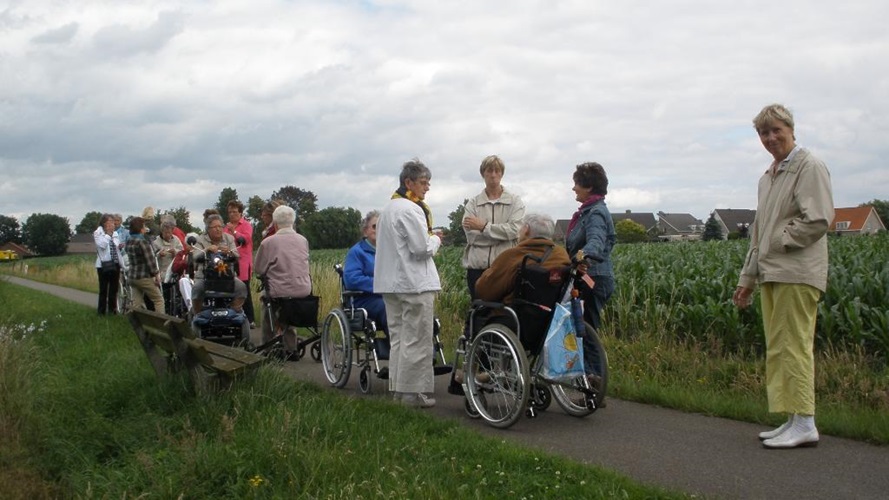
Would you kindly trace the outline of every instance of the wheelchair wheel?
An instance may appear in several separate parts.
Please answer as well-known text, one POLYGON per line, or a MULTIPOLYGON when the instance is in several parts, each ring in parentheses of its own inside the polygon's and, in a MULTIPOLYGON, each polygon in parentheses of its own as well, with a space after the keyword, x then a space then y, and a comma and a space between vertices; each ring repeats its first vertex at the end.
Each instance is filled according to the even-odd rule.
POLYGON ((317 362, 321 362, 321 347, 320 342, 313 342, 310 349, 310 354, 312 359, 317 362))
POLYGON ((468 390, 466 396, 469 400, 470 406, 475 408, 484 420, 494 427, 506 428, 514 424, 523 413, 530 394, 530 382, 528 362, 523 348, 510 328, 500 324, 489 324, 476 334, 467 353, 464 376, 468 390))
MULTIPOLYGON (((128 281, 125 277, 121 277, 119 283, 117 299, 117 310, 119 314, 125 314, 132 310, 133 306, 133 301, 128 281)), ((125 271, 121 270, 122 274, 125 271)))
POLYGON ((370 365, 365 365, 362 369, 359 374, 359 387, 360 391, 364 394, 371 394, 373 391, 373 376, 370 365))
MULTIPOLYGON (((595 408, 590 408, 587 402, 588 395, 580 389, 583 382, 579 379, 571 385, 551 384, 551 390, 555 399, 565 412, 572 416, 583 417, 592 413, 595 408)), ((600 407, 606 395, 608 380, 608 372, 607 355, 595 330, 591 325, 586 324, 586 335, 590 342, 583 345, 585 349, 592 344, 595 354, 592 372, 600 377, 600 383, 594 389, 594 400, 597 408, 600 407)))
POLYGON ((333 309, 325 319, 320 341, 321 359, 325 374, 329 382, 337 388, 342 388, 348 381, 352 365, 352 337, 345 314, 340 309, 333 309))
POLYGON ((481 417, 480 413, 474 408, 468 398, 464 398, 464 408, 467 415, 468 416, 473 419, 477 419, 481 417))
POLYGON ((551 404, 552 400, 552 393, 548 386, 545 384, 538 382, 533 385, 532 390, 532 396, 535 408, 541 411, 547 410, 551 404))

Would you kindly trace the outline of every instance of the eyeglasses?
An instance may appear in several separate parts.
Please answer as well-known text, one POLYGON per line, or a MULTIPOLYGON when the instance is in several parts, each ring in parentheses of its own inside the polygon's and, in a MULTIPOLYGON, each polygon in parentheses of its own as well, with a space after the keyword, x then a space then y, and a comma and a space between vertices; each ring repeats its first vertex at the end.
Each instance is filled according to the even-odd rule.
POLYGON ((224 226, 220 225, 212 225, 207 227, 209 228, 207 229, 220 229, 224 226))

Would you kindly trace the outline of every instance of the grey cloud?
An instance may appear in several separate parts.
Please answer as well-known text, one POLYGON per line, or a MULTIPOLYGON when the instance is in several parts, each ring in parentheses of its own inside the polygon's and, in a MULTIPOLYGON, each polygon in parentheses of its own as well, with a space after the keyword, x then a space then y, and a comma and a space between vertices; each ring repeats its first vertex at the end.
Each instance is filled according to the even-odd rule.
POLYGON ((126 25, 116 24, 99 29, 93 36, 93 41, 96 47, 104 54, 109 54, 124 57, 144 52, 154 52, 162 48, 173 38, 184 30, 185 22, 182 14, 177 12, 161 12, 154 23, 142 30, 132 28, 126 25))
POLYGON ((33 43, 42 44, 61 44, 70 41, 76 34, 79 28, 79 24, 75 22, 71 22, 58 28, 50 30, 36 36, 31 39, 33 43))

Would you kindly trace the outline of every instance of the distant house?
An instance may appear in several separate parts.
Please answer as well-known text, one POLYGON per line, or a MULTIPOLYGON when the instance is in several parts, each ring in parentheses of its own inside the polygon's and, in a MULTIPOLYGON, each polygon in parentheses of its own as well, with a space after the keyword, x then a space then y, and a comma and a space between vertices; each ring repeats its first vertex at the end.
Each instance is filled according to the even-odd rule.
POLYGON ((705 224, 700 220, 687 213, 668 214, 661 211, 658 214, 658 238, 663 241, 699 240, 703 234, 705 224))
POLYGON ((96 247, 92 234, 74 234, 68 243, 66 253, 71 254, 79 254, 96 253, 96 247))
POLYGON ((658 234, 658 223, 653 213, 634 213, 627 209, 624 213, 612 213, 612 219, 615 224, 622 220, 630 220, 642 226, 648 235, 654 240, 658 234))
POLYGON ((861 206, 863 207, 835 208, 835 217, 829 229, 839 235, 850 235, 873 234, 881 230, 885 231, 886 227, 874 208, 871 206, 861 206))
POLYGON ((749 209, 715 209, 712 213, 715 219, 719 223, 723 235, 723 239, 726 239, 730 233, 738 233, 743 237, 747 237, 747 232, 749 228, 754 222, 756 211, 749 209))
POLYGON ((34 256, 33 252, 23 245, 11 242, 7 242, 0 245, 0 259, 5 260, 10 260, 28 258, 34 256))

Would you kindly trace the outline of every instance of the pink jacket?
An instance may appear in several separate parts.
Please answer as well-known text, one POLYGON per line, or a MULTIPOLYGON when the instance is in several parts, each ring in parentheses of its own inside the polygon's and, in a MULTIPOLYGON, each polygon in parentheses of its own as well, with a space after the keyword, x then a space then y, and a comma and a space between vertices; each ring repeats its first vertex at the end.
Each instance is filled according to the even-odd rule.
POLYGON ((243 216, 238 223, 234 232, 230 230, 229 225, 226 226, 225 231, 232 235, 237 240, 238 236, 242 236, 247 242, 243 245, 238 246, 239 260, 239 273, 238 277, 241 281, 248 282, 252 274, 253 264, 253 257, 252 226, 243 216))

